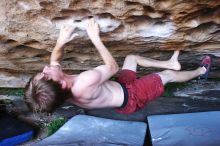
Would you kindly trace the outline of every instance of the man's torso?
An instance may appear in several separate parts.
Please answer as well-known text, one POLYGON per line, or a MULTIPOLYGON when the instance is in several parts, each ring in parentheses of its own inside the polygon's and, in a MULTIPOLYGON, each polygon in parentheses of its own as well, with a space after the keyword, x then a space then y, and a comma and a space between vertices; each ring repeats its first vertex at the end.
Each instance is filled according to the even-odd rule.
POLYGON ((122 104, 124 100, 124 95, 123 90, 121 86, 118 82, 112 81, 107 81, 99 85, 93 85, 89 87, 83 86, 83 83, 76 84, 72 87, 73 99, 72 97, 69 101, 72 103, 84 108, 97 108, 116 107, 120 107, 122 104))

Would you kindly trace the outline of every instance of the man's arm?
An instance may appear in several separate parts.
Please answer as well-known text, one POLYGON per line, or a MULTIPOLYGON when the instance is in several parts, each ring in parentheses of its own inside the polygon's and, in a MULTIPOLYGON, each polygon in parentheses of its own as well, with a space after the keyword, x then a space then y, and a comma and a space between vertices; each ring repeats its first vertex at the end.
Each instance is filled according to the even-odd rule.
POLYGON ((91 19, 87 20, 87 32, 89 37, 95 46, 105 63, 104 65, 101 65, 91 70, 86 71, 81 73, 78 78, 80 78, 80 83, 83 83, 83 85, 85 88, 92 87, 96 87, 108 80, 111 77, 116 73, 119 69, 118 65, 115 60, 107 49, 102 42, 99 35, 99 31, 98 24, 93 20, 95 19, 91 19))
POLYGON ((104 45, 101 40, 100 36, 99 35, 99 29, 98 25, 93 18, 91 19, 89 19, 88 22, 87 31, 88 35, 92 42, 95 46, 105 63, 105 66, 100 66, 96 68, 94 68, 104 73, 109 72, 104 78, 108 79, 109 78, 116 73, 119 69, 119 67, 117 63, 111 54, 108 50, 104 45))
POLYGON ((63 56, 64 52, 64 45, 76 37, 79 34, 73 33, 73 32, 75 28, 74 26, 70 26, 66 27, 63 27, 61 28, 59 36, 56 43, 55 47, 52 52, 50 59, 50 65, 60 65, 60 63, 59 63, 61 60, 63 56))

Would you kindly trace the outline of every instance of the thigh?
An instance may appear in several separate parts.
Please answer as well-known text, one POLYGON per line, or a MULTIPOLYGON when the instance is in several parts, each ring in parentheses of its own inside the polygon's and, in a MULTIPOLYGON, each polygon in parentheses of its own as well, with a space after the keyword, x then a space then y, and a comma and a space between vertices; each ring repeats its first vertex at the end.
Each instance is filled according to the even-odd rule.
POLYGON ((165 85, 170 82, 171 82, 172 78, 172 71, 170 70, 166 70, 161 72, 155 73, 159 75, 162 81, 163 85, 165 85))
POLYGON ((164 86, 161 78, 158 74, 154 73, 152 74, 146 75, 142 77, 137 80, 135 86, 139 89, 137 94, 140 99, 140 101, 143 103, 147 103, 145 102, 153 100, 155 99, 163 94, 164 90, 164 86))
POLYGON ((136 72, 137 67, 137 63, 134 55, 128 55, 125 59, 123 65, 122 70, 130 70, 136 72))
POLYGON ((123 70, 122 70, 119 72, 118 81, 119 82, 126 85, 126 84, 130 84, 134 82, 136 79, 136 72, 135 72, 131 70, 125 69, 123 70))

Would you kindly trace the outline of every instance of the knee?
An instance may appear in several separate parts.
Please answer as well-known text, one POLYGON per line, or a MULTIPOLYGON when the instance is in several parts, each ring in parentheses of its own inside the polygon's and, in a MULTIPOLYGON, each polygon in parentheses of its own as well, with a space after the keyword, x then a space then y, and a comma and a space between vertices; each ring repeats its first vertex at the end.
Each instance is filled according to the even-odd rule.
POLYGON ((130 54, 126 56, 126 59, 129 60, 136 60, 136 55, 132 54, 130 54))
POLYGON ((133 62, 137 62, 137 61, 140 56, 132 54, 128 54, 130 55, 127 55, 125 59, 133 62))

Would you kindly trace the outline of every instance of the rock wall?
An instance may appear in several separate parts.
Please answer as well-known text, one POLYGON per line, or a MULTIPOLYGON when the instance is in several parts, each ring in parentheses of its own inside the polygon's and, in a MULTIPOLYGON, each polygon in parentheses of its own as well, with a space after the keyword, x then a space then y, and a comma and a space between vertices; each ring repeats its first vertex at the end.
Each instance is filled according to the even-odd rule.
MULTIPOLYGON (((74 24, 78 26, 76 31, 79 33, 79 37, 66 45, 66 53, 62 62, 63 68, 66 72, 76 73, 96 66, 102 63, 101 59, 88 37, 85 30, 85 18, 89 16, 94 16, 100 26, 102 39, 104 43, 116 59, 121 66, 125 56, 132 53, 161 60, 169 58, 173 50, 178 49, 182 50, 180 58, 183 69, 193 69, 197 67, 204 53, 213 55, 213 64, 212 76, 219 76, 220 64, 220 28, 220 0, 9 0, 0 0, 0 87, 23 87, 31 75, 41 70, 49 61, 50 54, 55 44, 61 26, 74 24)), ((149 69, 139 68, 141 74, 154 71, 158 71, 158 69, 149 69)))

